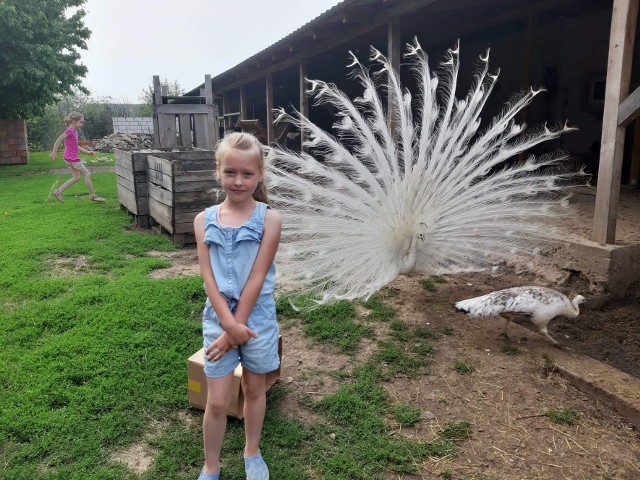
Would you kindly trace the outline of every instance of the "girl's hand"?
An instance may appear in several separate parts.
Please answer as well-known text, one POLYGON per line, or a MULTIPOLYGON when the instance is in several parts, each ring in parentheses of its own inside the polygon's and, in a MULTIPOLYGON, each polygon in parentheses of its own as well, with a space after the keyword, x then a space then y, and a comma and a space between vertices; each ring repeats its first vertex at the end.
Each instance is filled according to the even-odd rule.
POLYGON ((209 361, 219 361, 229 349, 237 348, 237 345, 232 345, 228 337, 226 332, 223 332, 208 348, 205 352, 209 361))
POLYGON ((57 152, 51 152, 49 155, 49 157, 53 160, 55 160, 57 156, 57 152))
POLYGON ((241 345, 247 342, 250 338, 254 338, 258 336, 257 333, 248 328, 247 326, 241 323, 235 323, 232 328, 226 331, 227 337, 234 345, 241 345))

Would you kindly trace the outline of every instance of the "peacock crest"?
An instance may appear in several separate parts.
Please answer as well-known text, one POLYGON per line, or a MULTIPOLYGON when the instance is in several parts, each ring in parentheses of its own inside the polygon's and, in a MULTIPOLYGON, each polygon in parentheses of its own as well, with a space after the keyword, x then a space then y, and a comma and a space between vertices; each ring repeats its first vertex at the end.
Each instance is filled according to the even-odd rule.
POLYGON ((277 147, 270 152, 267 180, 273 205, 285 214, 278 260, 281 279, 305 292, 313 292, 320 303, 344 299, 367 298, 402 273, 451 273, 483 269, 507 256, 532 254, 541 243, 551 240, 549 229, 542 226, 541 219, 562 214, 556 208, 565 195, 568 182, 584 177, 584 172, 563 172, 559 169, 568 157, 560 152, 538 157, 530 154, 524 161, 513 161, 519 154, 574 129, 566 125, 553 129, 545 126, 530 131, 515 118, 543 89, 531 90, 517 94, 489 124, 480 131, 482 110, 498 79, 499 72, 489 73, 489 52, 479 57, 479 66, 466 97, 459 99, 455 96, 459 66, 459 44, 449 50, 437 73, 433 72, 417 39, 407 45, 406 58, 418 84, 415 97, 400 84, 399 74, 381 52, 372 48, 371 59, 378 68, 373 73, 350 52, 351 77, 362 85, 362 96, 352 99, 331 84, 318 80, 308 80, 316 105, 330 105, 336 109, 335 136, 318 127, 296 110, 291 115, 280 109, 278 119, 297 123, 308 139, 302 154, 277 147))

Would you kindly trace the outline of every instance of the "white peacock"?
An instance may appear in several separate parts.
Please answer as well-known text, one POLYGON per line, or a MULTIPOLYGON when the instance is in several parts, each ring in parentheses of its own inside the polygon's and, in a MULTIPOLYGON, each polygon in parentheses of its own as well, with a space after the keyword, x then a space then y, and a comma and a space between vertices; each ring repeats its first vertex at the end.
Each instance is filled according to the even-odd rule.
POLYGON ((407 46, 405 57, 417 78, 418 94, 415 98, 400 85, 399 75, 380 52, 372 48, 372 60, 381 68, 372 75, 351 52, 353 75, 363 86, 362 96, 352 100, 334 86, 319 80, 308 81, 317 104, 328 104, 336 109, 336 138, 297 112, 290 114, 280 109, 278 119, 297 123, 309 138, 306 146, 313 155, 274 148, 269 156, 267 181, 273 206, 282 211, 284 219, 281 247, 278 256, 280 280, 314 296, 320 304, 342 299, 367 298, 403 273, 450 273, 479 270, 504 257, 530 254, 552 235, 540 220, 561 214, 555 207, 566 200, 566 183, 585 176, 582 171, 561 173, 558 167, 568 158, 562 152, 506 162, 533 147, 574 129, 565 125, 553 130, 546 126, 530 131, 516 121, 516 116, 542 89, 517 94, 481 132, 481 112, 499 76, 489 73, 489 52, 480 57, 480 65, 469 93, 462 99, 455 98, 459 61, 459 46, 449 50, 438 74, 433 73, 417 40, 407 46), (384 90, 391 106, 388 118, 379 90, 384 90))

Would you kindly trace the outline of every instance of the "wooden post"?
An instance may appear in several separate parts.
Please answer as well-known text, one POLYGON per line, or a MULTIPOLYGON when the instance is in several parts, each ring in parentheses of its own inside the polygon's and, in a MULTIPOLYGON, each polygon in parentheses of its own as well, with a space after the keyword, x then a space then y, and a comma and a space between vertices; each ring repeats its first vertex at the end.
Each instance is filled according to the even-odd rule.
POLYGON ((634 133, 632 153, 632 157, 630 175, 630 185, 638 185, 640 182, 640 119, 637 119, 634 123, 634 133))
POLYGON ((154 142, 154 147, 159 148, 160 146, 160 130, 159 126, 157 106, 162 104, 160 81, 159 76, 155 75, 153 77, 153 103, 152 107, 153 111, 154 142))
POLYGON ((266 78, 266 99, 267 121, 267 144, 270 146, 275 137, 274 132, 273 109, 273 79, 271 73, 267 73, 266 78))
POLYGON ((243 84, 239 86, 240 108, 240 120, 244 120, 248 119, 247 103, 245 85, 243 84))
POLYGON ((226 134, 228 126, 228 117, 226 116, 228 112, 228 103, 226 97, 226 92, 222 91, 222 105, 223 125, 225 136, 226 134))
MULTIPOLYGON (((400 18, 397 16, 392 16, 389 20, 387 25, 388 37, 388 50, 387 52, 388 58, 394 70, 399 73, 400 71, 401 47, 400 43, 401 41, 401 31, 400 18)), ((393 130, 392 115, 393 109, 399 107, 393 105, 389 95, 388 100, 387 120, 390 129, 393 130)))
POLYGON ((624 141, 625 127, 619 126, 618 119, 620 104, 628 95, 638 10, 638 0, 614 0, 610 36, 604 110, 599 168, 592 240, 603 244, 607 243, 614 244, 620 188, 624 141))
MULTIPOLYGON (((300 113, 307 118, 309 118, 309 98, 306 89, 306 79, 308 75, 308 64, 307 59, 304 58, 299 61, 299 85, 300 113)), ((307 131, 300 130, 301 151, 308 151, 304 144, 308 139, 307 131)))

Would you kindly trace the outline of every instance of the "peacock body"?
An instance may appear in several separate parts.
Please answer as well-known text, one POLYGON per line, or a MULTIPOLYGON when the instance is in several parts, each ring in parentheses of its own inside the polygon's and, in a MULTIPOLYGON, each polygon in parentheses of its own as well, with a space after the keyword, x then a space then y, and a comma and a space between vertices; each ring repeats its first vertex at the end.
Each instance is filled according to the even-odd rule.
POLYGON ((527 316, 553 344, 559 343, 548 333, 547 326, 551 320, 557 317, 576 318, 580 312, 579 305, 585 302, 583 295, 578 295, 571 300, 563 294, 550 288, 537 286, 524 286, 522 287, 514 287, 493 292, 485 295, 456 302, 455 307, 472 318, 501 316, 506 320, 504 333, 506 336, 509 323, 515 316, 527 316))
POLYGON ((558 153, 505 164, 521 153, 572 129, 566 126, 555 129, 544 127, 528 131, 515 117, 541 90, 529 90, 518 95, 480 132, 482 110, 499 76, 489 72, 489 52, 481 57, 472 87, 464 99, 455 96, 459 63, 459 46, 449 50, 438 74, 431 71, 426 55, 416 40, 407 46, 406 58, 417 80, 418 91, 415 97, 400 85, 399 74, 379 51, 372 49, 372 59, 380 68, 373 74, 351 53, 353 76, 362 86, 362 96, 352 100, 333 85, 315 79, 308 82, 317 104, 329 104, 337 110, 334 137, 297 112, 290 114, 280 110, 278 119, 297 123, 308 138, 305 147, 313 154, 274 148, 270 157, 267 181, 273 204, 284 213, 282 240, 278 256, 280 274, 284 281, 306 292, 312 291, 321 303, 342 299, 367 298, 402 273, 450 273, 480 270, 509 255, 530 254, 551 235, 540 220, 559 214, 556 208, 567 180, 575 178, 576 173, 559 173, 557 168, 567 157, 558 153), (382 90, 387 94, 391 111, 384 109, 382 90))

